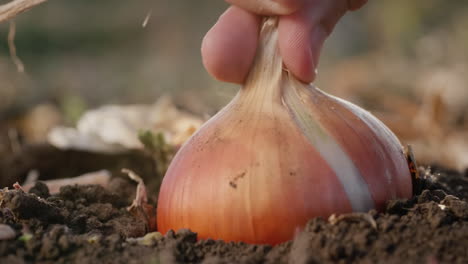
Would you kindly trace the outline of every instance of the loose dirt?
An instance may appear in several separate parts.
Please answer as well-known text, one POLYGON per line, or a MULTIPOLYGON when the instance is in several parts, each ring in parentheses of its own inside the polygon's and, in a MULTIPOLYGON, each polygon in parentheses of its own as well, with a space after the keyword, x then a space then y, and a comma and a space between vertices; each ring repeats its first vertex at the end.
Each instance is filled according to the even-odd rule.
MULTIPOLYGON (((14 230, 15 235, 0 241, 0 263, 218 263, 431 263, 468 263, 468 174, 445 170, 435 166, 430 173, 428 169, 420 169, 423 175, 420 184, 422 192, 410 199, 390 201, 385 211, 380 213, 372 212, 339 216, 329 219, 311 219, 304 230, 291 241, 273 247, 268 245, 253 245, 210 240, 197 240, 197 235, 189 230, 180 230, 162 235, 152 231, 140 214, 131 213, 127 209, 134 197, 136 184, 122 177, 113 178, 108 188, 95 185, 62 187, 58 194, 50 195, 46 185, 39 182, 27 193, 19 189, 5 189, 0 192, 0 230, 14 230)), ((150 159, 141 158, 131 162, 132 158, 122 155, 111 157, 99 157, 92 154, 68 152, 60 156, 60 151, 48 148, 46 153, 29 155, 27 162, 34 163, 34 157, 55 156, 58 163, 42 165, 48 173, 48 178, 52 178, 54 165, 62 178, 68 171, 60 167, 64 159, 74 157, 76 166, 85 170, 90 170, 78 162, 86 162, 87 157, 95 163, 100 160, 105 161, 99 169, 106 168, 107 164, 123 164, 130 168, 140 168, 148 186, 158 186, 161 178, 148 175, 155 170, 150 159)), ((20 156, 11 159, 19 164, 9 176, 23 178, 26 170, 22 168, 20 156), (25 171, 20 175, 16 175, 20 169, 25 171)), ((156 204, 157 187, 147 187, 151 194, 150 203, 156 204)))

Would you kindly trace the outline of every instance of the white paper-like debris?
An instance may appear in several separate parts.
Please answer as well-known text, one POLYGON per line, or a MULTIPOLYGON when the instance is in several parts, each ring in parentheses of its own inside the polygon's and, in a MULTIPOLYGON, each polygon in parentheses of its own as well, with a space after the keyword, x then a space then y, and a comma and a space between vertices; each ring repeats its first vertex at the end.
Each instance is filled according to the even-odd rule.
POLYGON ((128 105, 126 106, 114 105, 105 106, 86 112, 78 122, 76 128, 62 127, 57 127, 51 130, 48 136, 49 143, 61 149, 75 149, 110 153, 123 151, 127 149, 137 149, 143 147, 138 138, 138 132, 144 130, 149 130, 155 133, 163 133, 168 143, 175 145, 182 144, 196 130, 202 125, 203 120, 189 113, 179 110, 168 96, 163 96, 154 105, 128 105))

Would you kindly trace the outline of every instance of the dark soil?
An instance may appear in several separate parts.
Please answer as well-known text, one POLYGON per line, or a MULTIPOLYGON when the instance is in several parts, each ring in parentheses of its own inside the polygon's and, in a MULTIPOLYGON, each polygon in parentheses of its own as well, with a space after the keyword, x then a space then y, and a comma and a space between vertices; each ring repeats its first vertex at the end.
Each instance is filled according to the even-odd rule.
POLYGON ((105 155, 97 153, 73 150, 64 151, 46 144, 41 144, 37 145, 24 145, 19 153, 0 153, 0 187, 10 186, 16 182, 23 182, 30 171, 34 170, 38 171, 41 180, 53 179, 71 177, 90 172, 105 169, 109 170, 113 175, 119 175, 122 168, 131 168, 137 173, 145 178, 151 178, 155 170, 155 166, 151 156, 139 151, 130 151, 126 153, 112 154, 105 155))
MULTIPOLYGON (((97 186, 64 186, 57 195, 50 195, 46 186, 40 182, 28 193, 18 190, 3 190, 0 194, 0 224, 8 225, 15 230, 16 236, 0 242, 0 263, 217 263, 431 263, 468 263, 468 174, 434 168, 434 174, 420 168, 423 175, 420 185, 423 192, 409 200, 390 201, 385 212, 379 213, 374 211, 364 214, 350 214, 327 220, 319 218, 311 219, 304 231, 293 240, 274 247, 266 245, 254 245, 208 240, 197 241, 197 235, 189 230, 181 230, 163 235, 148 232, 149 228, 141 215, 128 212, 127 208, 134 197, 136 184, 116 176, 107 189, 97 186)), ((12 169, 15 173, 8 174, 8 185, 14 177, 24 177, 28 169, 34 168, 31 164, 41 165, 37 158, 52 155, 58 159, 43 165, 41 174, 54 179, 54 173, 64 177, 67 171, 61 164, 68 164, 69 176, 76 176, 77 171, 70 172, 71 167, 87 169, 82 163, 86 163, 86 156, 92 155, 91 160, 106 161, 99 169, 123 165, 131 169, 140 168, 149 186, 158 185, 160 178, 147 176, 155 168, 150 160, 127 158, 123 156, 99 157, 94 154, 64 152, 61 156, 59 150, 47 148, 50 152, 44 153, 37 150, 36 156, 28 154, 29 166, 25 166, 20 156, 10 159, 22 165, 12 169), (76 157, 75 163, 63 163, 71 157, 76 157), (54 172, 54 167, 63 172, 54 172)), ((4 159, 2 167, 5 171, 8 167, 4 159)), ((0 178, 5 181, 4 174, 0 178)))

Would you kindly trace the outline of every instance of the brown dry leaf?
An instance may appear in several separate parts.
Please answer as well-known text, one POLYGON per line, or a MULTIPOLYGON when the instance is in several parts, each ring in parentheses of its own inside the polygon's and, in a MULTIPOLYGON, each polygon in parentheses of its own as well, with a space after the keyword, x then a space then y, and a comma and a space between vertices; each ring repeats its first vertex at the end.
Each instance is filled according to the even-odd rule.
POLYGON ((422 164, 441 164, 447 167, 459 170, 465 170, 468 166, 468 128, 457 126, 451 118, 452 112, 448 109, 446 100, 442 95, 443 90, 427 92, 417 114, 407 115, 403 112, 396 109, 394 115, 402 118, 396 121, 391 119, 391 115, 378 115, 400 138, 403 143, 412 145, 417 161, 422 164))

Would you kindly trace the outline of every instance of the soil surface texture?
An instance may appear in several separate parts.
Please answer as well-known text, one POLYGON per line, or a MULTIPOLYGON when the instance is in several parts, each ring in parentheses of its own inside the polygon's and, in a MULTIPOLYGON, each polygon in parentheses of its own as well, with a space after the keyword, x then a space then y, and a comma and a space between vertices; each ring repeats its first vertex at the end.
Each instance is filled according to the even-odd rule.
MULTIPOLYGON (((163 234, 152 231, 142 215, 127 210, 135 195, 136 184, 121 177, 114 177, 107 188, 95 185, 62 187, 58 194, 50 195, 46 185, 39 182, 27 193, 19 189, 3 189, 0 193, 0 263, 205 263, 429 263, 468 263, 468 172, 462 173, 434 167, 430 170, 421 168, 422 178, 418 184, 421 192, 410 199, 390 201, 385 211, 380 213, 374 211, 338 216, 327 219, 311 219, 304 230, 291 241, 273 247, 268 245, 256 245, 209 240, 197 240, 197 234, 187 230, 180 230, 163 234)), ((143 177, 149 186, 158 185, 161 177, 143 177)), ((150 195, 150 203, 156 204, 157 191, 150 195)), ((138 165, 152 167, 150 160, 148 164, 138 165)), ((126 162, 127 167, 132 166, 131 162, 126 162)), ((56 155, 57 150, 49 150, 56 155)), ((149 192, 156 190, 148 188, 149 192)), ((115 158, 122 160, 122 156, 115 158)))

